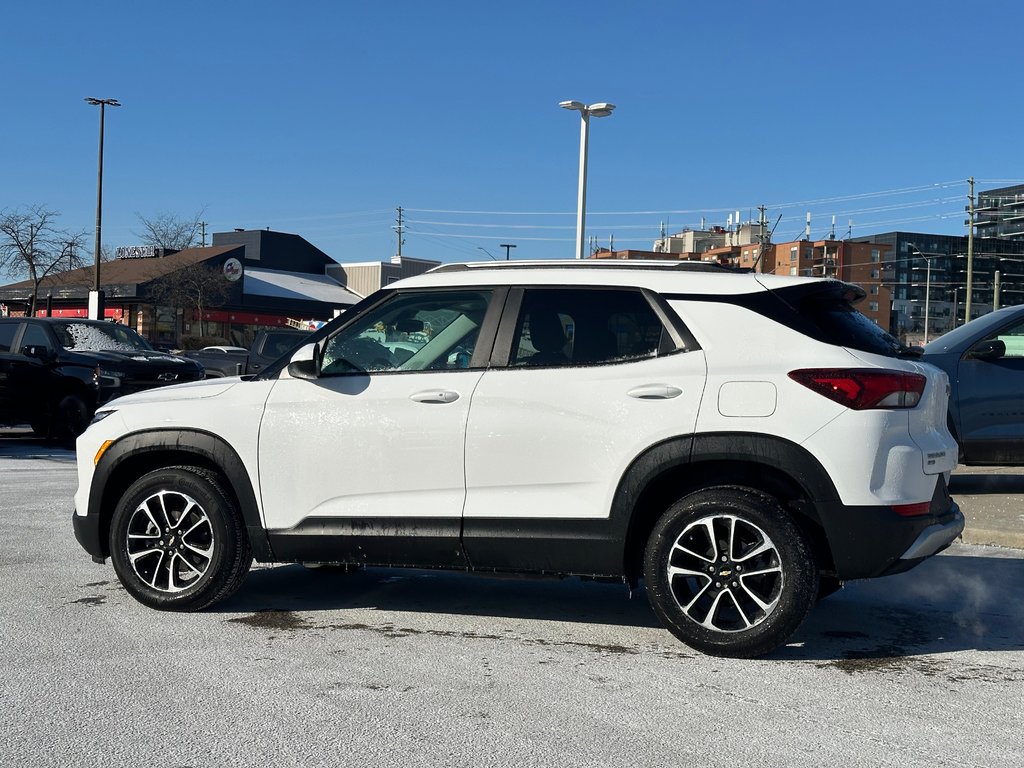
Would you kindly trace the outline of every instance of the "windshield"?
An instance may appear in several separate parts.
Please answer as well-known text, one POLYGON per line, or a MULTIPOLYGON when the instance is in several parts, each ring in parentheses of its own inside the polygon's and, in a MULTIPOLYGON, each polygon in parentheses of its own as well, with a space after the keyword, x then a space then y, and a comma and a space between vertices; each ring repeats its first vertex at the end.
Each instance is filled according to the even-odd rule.
POLYGON ((55 324, 54 329, 61 344, 65 349, 76 351, 106 351, 129 352, 152 350, 151 346, 138 334, 129 328, 115 323, 98 323, 68 322, 55 324))

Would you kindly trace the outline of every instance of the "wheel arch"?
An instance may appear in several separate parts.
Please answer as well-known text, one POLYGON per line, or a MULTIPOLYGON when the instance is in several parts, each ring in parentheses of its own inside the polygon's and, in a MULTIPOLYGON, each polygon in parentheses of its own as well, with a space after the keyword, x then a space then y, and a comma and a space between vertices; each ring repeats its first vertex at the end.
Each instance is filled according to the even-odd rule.
POLYGON ((273 555, 263 525, 251 478, 236 451, 221 438, 206 431, 191 429, 155 429, 128 434, 114 442, 104 453, 94 472, 90 492, 88 513, 99 521, 99 541, 104 557, 109 556, 109 543, 111 520, 118 501, 135 480, 152 470, 181 465, 202 467, 216 473, 225 480, 225 487, 242 516, 254 557, 262 561, 272 561, 273 555))
POLYGON ((819 513, 817 502, 837 499, 838 494, 828 474, 812 454, 793 442, 775 436, 752 433, 714 433, 690 437, 675 438, 653 446, 636 458, 620 481, 613 504, 612 518, 620 521, 623 544, 623 568, 628 580, 634 584, 641 574, 644 546, 658 519, 672 503, 694 491, 714 486, 742 486, 765 492, 779 500, 783 507, 795 513, 793 519, 807 537, 823 573, 834 570, 834 560, 819 513))

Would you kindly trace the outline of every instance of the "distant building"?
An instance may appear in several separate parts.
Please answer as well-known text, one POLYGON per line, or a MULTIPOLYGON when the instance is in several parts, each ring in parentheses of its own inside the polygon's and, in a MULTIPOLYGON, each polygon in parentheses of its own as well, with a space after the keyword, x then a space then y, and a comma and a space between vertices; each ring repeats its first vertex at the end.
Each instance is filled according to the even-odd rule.
MULTIPOLYGON (((884 260, 883 281, 892 291, 892 315, 890 331, 917 333, 924 331, 926 306, 929 334, 939 334, 966 322, 965 313, 968 238, 964 236, 905 232, 890 232, 855 238, 853 242, 888 246, 884 260)), ((996 306, 1024 304, 1024 240, 974 237, 971 318, 988 313, 996 306), (996 295, 997 273, 999 289, 996 295)))
POLYGON ((363 298, 401 279, 421 274, 441 264, 439 261, 394 256, 389 262, 378 261, 335 263, 328 265, 326 274, 349 291, 363 298))
POLYGON ((1017 185, 979 192, 975 212, 975 233, 978 238, 999 238, 1013 240, 1024 240, 1024 185, 1017 185))

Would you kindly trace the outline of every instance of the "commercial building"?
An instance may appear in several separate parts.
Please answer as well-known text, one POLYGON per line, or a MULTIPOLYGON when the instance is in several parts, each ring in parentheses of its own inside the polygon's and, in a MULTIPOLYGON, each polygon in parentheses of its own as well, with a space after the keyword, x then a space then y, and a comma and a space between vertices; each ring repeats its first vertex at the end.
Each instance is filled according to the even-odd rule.
POLYGON ((395 256, 388 262, 378 261, 334 263, 327 266, 326 271, 327 275, 350 292, 360 297, 365 297, 386 286, 405 278, 421 274, 441 264, 441 262, 407 257, 395 256))
MULTIPOLYGON (((314 319, 327 320, 361 298, 342 286, 326 272, 335 261, 300 236, 266 230, 239 230, 213 234, 213 246, 173 251, 149 247, 117 248, 117 258, 101 263, 101 287, 106 296, 105 317, 129 325, 153 343, 165 347, 181 347, 188 337, 202 337, 247 346, 258 329, 290 325, 290 321, 314 319), (180 297, 203 293, 200 285, 189 291, 187 282, 208 280, 218 298, 205 304, 200 300, 183 302, 180 297), (167 296, 179 296, 176 305, 167 296)), ((48 275, 40 285, 36 314, 66 317, 87 317, 88 292, 93 287, 93 266, 48 275)), ((0 287, 0 299, 13 315, 28 311, 31 283, 24 281, 0 287)))

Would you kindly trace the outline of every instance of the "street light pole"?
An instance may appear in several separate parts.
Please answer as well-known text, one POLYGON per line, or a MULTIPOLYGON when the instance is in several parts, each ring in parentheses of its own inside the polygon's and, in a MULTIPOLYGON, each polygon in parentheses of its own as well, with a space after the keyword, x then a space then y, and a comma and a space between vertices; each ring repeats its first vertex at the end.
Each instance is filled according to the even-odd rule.
POLYGON ((515 244, 500 244, 499 247, 505 248, 506 252, 506 260, 510 260, 510 249, 517 247, 515 244))
POLYGON ((579 175, 577 219, 576 234, 576 259, 582 259, 584 252, 585 215, 589 121, 590 117, 605 117, 610 115, 615 108, 614 104, 602 102, 586 105, 578 101, 564 101, 559 104, 562 108, 577 111, 581 114, 579 175))
POLYGON ((89 96, 84 100, 91 105, 100 107, 99 147, 98 154, 97 197, 94 253, 94 285, 89 297, 89 318, 102 320, 104 316, 104 295, 100 288, 101 238, 103 161, 105 106, 117 107, 121 105, 117 99, 98 99, 89 96))
POLYGON ((924 344, 927 344, 929 340, 930 301, 930 286, 931 258, 920 251, 914 243, 908 243, 909 246, 912 246, 915 253, 926 261, 926 285, 925 308, 925 317, 924 344))

